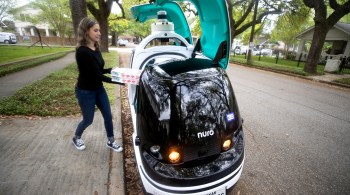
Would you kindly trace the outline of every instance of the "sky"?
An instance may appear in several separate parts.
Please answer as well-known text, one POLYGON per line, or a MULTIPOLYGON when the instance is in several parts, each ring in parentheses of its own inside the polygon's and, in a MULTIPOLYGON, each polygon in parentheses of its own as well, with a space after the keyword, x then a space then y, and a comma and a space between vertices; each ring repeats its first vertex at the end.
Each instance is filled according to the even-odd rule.
MULTIPOLYGON (((116 14, 121 12, 121 11, 115 2, 113 2, 112 11, 111 9, 112 13, 116 14)), ((18 7, 28 4, 30 1, 31 0, 17 0, 16 2, 18 7)))
POLYGON ((18 6, 22 6, 27 4, 31 1, 29 0, 17 0, 16 2, 18 6))

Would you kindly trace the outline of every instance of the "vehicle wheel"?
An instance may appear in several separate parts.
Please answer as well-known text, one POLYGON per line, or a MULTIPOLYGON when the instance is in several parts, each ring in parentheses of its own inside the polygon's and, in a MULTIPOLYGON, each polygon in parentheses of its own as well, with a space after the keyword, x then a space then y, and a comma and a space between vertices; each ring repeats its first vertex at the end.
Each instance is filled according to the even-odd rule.
POLYGON ((9 44, 9 41, 7 40, 4 41, 5 44, 9 44))

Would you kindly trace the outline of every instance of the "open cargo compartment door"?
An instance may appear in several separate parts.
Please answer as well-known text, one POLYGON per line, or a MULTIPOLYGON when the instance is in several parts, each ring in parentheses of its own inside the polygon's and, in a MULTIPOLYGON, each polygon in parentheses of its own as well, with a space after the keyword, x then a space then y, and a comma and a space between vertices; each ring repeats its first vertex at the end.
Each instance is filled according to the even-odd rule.
POLYGON ((188 41, 188 43, 193 44, 192 36, 187 22, 183 12, 179 5, 176 3, 171 1, 161 5, 157 4, 145 4, 132 7, 131 10, 134 19, 135 19, 140 22, 144 22, 151 19, 156 19, 157 17, 157 12, 160 11, 166 11, 167 13, 167 20, 174 23, 174 32, 180 35, 188 41))
MULTIPOLYGON (((203 53, 203 55, 213 60, 214 63, 218 63, 223 69, 226 69, 229 61, 229 55, 231 44, 230 27, 230 23, 226 0, 209 0, 205 1, 201 0, 185 0, 193 3, 197 10, 200 21, 202 32, 200 39, 199 46, 196 46, 197 49, 203 53)), ((174 0, 155 0, 155 4, 162 5, 168 4, 174 0)), ((180 2, 184 2, 184 0, 175 0, 180 2)))

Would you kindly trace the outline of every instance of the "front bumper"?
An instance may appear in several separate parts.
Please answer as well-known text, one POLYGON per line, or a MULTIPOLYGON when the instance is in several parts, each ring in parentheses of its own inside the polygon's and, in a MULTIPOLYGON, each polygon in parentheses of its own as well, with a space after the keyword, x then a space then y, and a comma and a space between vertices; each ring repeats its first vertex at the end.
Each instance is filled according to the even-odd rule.
MULTIPOLYGON (((154 194, 170 195, 171 194, 192 194, 196 195, 203 194, 211 194, 225 191, 233 186, 238 180, 242 172, 244 161, 243 131, 240 132, 238 145, 230 150, 222 154, 214 161, 204 165, 189 168, 177 167, 175 166, 162 164, 157 161, 153 161, 153 157, 147 156, 147 153, 143 153, 142 157, 138 146, 134 145, 135 153, 139 172, 144 188, 147 193, 154 194)), ((137 136, 133 133, 133 140, 137 136)))

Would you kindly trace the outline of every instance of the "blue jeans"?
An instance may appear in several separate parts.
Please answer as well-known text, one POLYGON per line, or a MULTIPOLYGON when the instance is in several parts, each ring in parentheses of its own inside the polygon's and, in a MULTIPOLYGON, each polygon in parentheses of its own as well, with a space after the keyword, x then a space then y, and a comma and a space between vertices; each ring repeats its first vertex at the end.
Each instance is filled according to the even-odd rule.
POLYGON ((94 118, 95 108, 95 104, 101 112, 104 119, 104 123, 107 135, 108 138, 113 137, 114 138, 112 117, 110 105, 108 97, 104 87, 99 88, 101 89, 95 90, 84 90, 77 87, 75 89, 77 99, 80 106, 83 118, 81 122, 78 125, 75 134, 77 137, 81 137, 84 131, 88 126, 92 124, 94 118))

